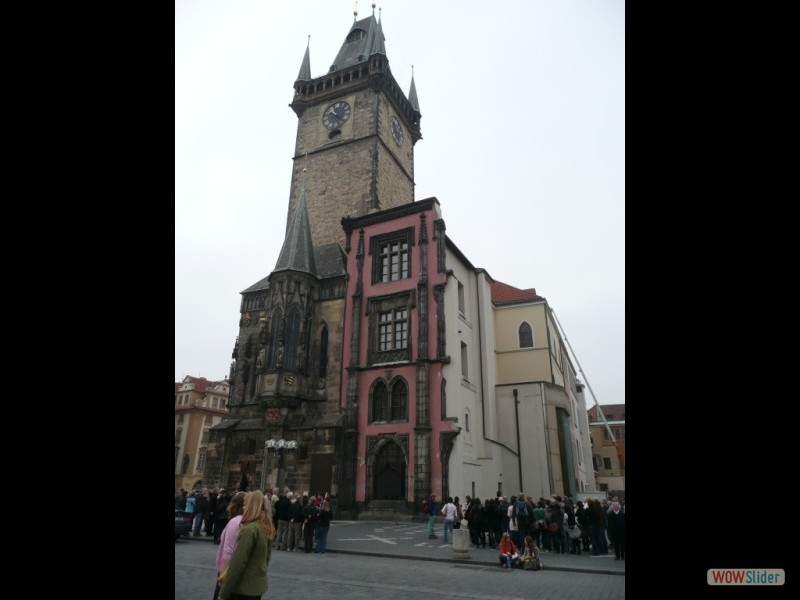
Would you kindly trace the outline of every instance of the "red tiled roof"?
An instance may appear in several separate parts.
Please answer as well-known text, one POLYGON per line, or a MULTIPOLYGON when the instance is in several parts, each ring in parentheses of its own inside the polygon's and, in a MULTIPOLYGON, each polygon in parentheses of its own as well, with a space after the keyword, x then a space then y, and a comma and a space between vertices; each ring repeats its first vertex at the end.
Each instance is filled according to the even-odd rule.
POLYGON ((537 295, 535 288, 524 289, 520 289, 501 282, 496 281, 491 284, 491 299, 493 303, 525 302, 543 300, 543 298, 537 295))
MULTIPOLYGON (((624 421, 625 404, 610 404, 608 405, 601 405, 601 409, 607 421, 624 421)), ((598 420, 597 409, 597 405, 587 410, 590 422, 596 421, 598 420)))
MULTIPOLYGON (((187 376, 188 379, 195 384, 194 391, 202 393, 205 393, 208 388, 213 386, 220 382, 210 381, 204 378, 198 378, 190 376, 187 376)), ((176 393, 178 392, 178 388, 183 383, 176 383, 176 393)))

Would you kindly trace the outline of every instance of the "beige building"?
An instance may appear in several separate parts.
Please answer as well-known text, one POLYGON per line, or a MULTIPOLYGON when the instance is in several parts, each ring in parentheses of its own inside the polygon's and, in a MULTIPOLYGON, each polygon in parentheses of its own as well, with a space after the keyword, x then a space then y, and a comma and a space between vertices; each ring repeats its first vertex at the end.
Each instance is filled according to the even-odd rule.
POLYGON ((496 399, 503 442, 511 448, 519 448, 517 471, 521 473, 524 492, 536 498, 595 490, 593 473, 589 467, 588 424, 582 390, 546 299, 537 295, 535 289, 518 289, 500 282, 493 282, 491 286, 495 339, 495 359, 497 367, 496 399), (515 438, 517 429, 520 433, 519 445, 515 438))
POLYGON ((227 403, 229 394, 229 385, 227 380, 214 382, 201 378, 186 376, 182 382, 175 384, 175 491, 182 487, 188 491, 197 483, 202 481, 210 427, 222 421, 228 413, 227 403))
POLYGON ((604 422, 598 415, 596 406, 592 407, 588 413, 592 444, 592 460, 599 491, 607 491, 612 495, 624 495, 625 485, 625 404, 616 404, 614 405, 602 405, 601 410, 614 436, 618 442, 617 448, 615 448, 604 422))

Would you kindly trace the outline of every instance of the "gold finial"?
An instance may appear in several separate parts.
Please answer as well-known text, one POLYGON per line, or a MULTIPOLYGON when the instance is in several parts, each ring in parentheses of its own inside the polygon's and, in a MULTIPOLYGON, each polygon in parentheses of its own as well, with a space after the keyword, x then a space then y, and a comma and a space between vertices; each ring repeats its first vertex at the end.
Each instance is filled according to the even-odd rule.
POLYGON ((376 3, 374 1, 371 6, 372 6, 372 14, 374 17, 374 12, 376 7, 376 3))

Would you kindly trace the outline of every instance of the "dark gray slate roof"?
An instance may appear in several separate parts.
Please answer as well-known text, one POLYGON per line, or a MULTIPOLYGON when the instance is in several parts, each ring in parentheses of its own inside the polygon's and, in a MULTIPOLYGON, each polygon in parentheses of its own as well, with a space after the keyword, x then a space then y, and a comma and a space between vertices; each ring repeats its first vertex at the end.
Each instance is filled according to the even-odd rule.
POLYGON ((321 279, 344 275, 346 271, 346 255, 338 243, 334 242, 314 247, 314 259, 317 271, 317 276, 321 279))
POLYGON ((309 273, 316 276, 314 256, 310 226, 306 205, 306 198, 305 179, 302 180, 300 197, 290 218, 283 246, 275 268, 273 272, 288 270, 309 273))
POLYGON ((364 61, 373 54, 378 53, 386 55, 382 28, 373 15, 367 18, 354 22, 351 29, 333 63, 335 70, 339 70, 350 67, 364 61), (349 43, 346 41, 355 30, 363 30, 366 35, 360 39, 356 39, 349 43), (359 56, 363 57, 360 61, 359 56))
POLYGON ((210 430, 225 430, 233 427, 237 425, 242 419, 227 419, 211 427, 210 430))
POLYGON ((263 430, 265 426, 263 419, 257 418, 255 419, 245 419, 238 423, 235 428, 237 431, 246 430, 263 430))
POLYGON ((243 294, 245 293, 258 291, 263 290, 267 290, 269 287, 269 282, 268 280, 269 276, 265 276, 265 277, 249 287, 241 292, 239 292, 243 294))

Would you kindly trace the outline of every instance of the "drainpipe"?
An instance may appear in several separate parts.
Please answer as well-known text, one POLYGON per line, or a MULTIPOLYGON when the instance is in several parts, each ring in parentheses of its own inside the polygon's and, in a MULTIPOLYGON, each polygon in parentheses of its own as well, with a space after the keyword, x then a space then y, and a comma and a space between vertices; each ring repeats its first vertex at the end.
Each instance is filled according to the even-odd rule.
POLYGON ((517 434, 517 449, 519 477, 520 490, 524 490, 522 472, 521 448, 520 435, 520 430, 518 408, 519 403, 518 396, 518 390, 514 387, 513 392, 515 407, 516 432, 517 434))
POLYGON ((540 381, 540 389, 541 393, 543 414, 544 432, 546 451, 546 456, 545 465, 547 469, 548 479, 550 489, 549 492, 552 496, 554 492, 554 485, 550 460, 550 446, 549 439, 548 422, 545 398, 545 389, 543 383, 540 381))

